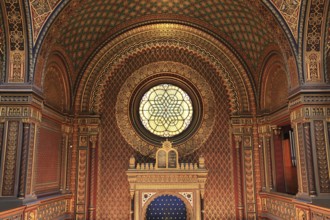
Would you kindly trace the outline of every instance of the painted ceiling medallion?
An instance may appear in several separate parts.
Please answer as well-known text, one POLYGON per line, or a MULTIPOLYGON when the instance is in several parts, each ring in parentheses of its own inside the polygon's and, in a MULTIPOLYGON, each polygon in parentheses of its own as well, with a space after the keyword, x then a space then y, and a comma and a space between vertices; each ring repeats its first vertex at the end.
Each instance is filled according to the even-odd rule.
POLYGON ((137 70, 125 81, 118 95, 116 106, 116 117, 118 126, 122 135, 131 146, 142 154, 153 157, 161 143, 168 138, 173 142, 173 147, 177 149, 180 155, 184 156, 193 152, 197 149, 207 140, 213 129, 214 119, 214 97, 210 86, 202 76, 198 72, 186 65, 180 63, 169 61, 161 61, 146 65, 137 70), (158 83, 162 81, 169 81, 169 83, 158 83), (150 122, 143 122, 143 120, 153 120, 150 122), (139 119, 142 113, 142 121, 139 119), (187 118, 187 122, 182 120, 187 118), (164 90, 161 92, 156 90, 164 90))

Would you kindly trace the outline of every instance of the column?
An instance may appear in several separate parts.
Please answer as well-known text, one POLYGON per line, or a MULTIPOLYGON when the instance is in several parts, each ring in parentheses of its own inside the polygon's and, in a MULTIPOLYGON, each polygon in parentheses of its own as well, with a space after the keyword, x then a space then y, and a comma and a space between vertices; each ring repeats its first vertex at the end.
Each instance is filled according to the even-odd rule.
POLYGON ((232 118, 232 135, 234 135, 233 140, 238 143, 232 144, 235 148, 236 158, 236 162, 237 172, 241 171, 242 175, 236 177, 237 181, 238 188, 242 187, 246 190, 243 191, 237 190, 238 195, 238 212, 242 219, 257 219, 257 207, 256 194, 255 189, 258 189, 256 178, 256 175, 259 179, 259 163, 256 163, 255 158, 259 161, 259 153, 256 152, 259 150, 254 147, 254 143, 258 143, 256 140, 257 132, 255 132, 254 119, 250 118, 232 118), (244 198, 242 202, 240 202, 240 198, 244 198), (241 146, 241 149, 238 148, 241 146))
POLYGON ((242 137, 238 135, 235 135, 234 138, 235 142, 235 146, 236 164, 236 173, 237 183, 238 203, 237 211, 238 213, 238 219, 244 219, 244 209, 242 197, 242 183, 241 185, 242 180, 241 164, 241 147, 242 137))
MULTIPOLYGON (((329 105, 316 105, 315 102, 319 103, 321 97, 317 97, 309 95, 302 95, 296 99, 303 100, 302 105, 298 108, 294 108, 291 112, 291 119, 295 135, 297 162, 298 188, 297 198, 308 201, 311 201, 319 199, 326 199, 330 192, 330 179, 329 175, 330 167, 329 160, 330 162, 329 144, 328 125, 327 120, 329 120, 330 113, 330 109, 329 105), (304 103, 308 101, 308 105, 304 103)), ((296 102, 292 101, 292 108, 296 102)))
POLYGON ((36 141, 38 136, 38 132, 40 121, 37 121, 29 119, 23 119, 23 140, 21 158, 20 177, 19 192, 19 196, 23 201, 25 203, 30 202, 36 199, 34 189, 35 175, 34 177, 35 163, 35 159, 36 141))
POLYGON ((136 189, 134 196, 134 220, 139 220, 140 218, 140 211, 139 196, 140 192, 137 190, 136 189))
POLYGON ((96 192, 96 186, 97 168, 96 164, 97 146, 97 140, 98 140, 97 136, 91 136, 90 139, 91 144, 90 153, 90 183, 89 190, 90 188, 89 201, 89 209, 88 207, 89 215, 89 219, 95 219, 95 204, 96 196, 95 198, 96 192))
POLYGON ((96 202, 96 189, 97 167, 96 161, 97 153, 98 139, 99 125, 100 121, 98 116, 92 115, 94 116, 85 116, 78 119, 78 143, 77 154, 76 183, 76 193, 75 200, 76 202, 75 207, 76 219, 95 219, 96 217, 95 200, 96 202))
POLYGON ((201 199, 200 190, 196 190, 196 211, 195 216, 196 220, 201 220, 201 199))

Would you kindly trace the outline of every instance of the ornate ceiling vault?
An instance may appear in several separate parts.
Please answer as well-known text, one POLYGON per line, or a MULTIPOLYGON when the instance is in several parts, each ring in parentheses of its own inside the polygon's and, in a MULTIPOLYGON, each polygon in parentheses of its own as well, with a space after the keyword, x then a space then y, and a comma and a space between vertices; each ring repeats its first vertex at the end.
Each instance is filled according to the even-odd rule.
MULTIPOLYGON (((164 1, 153 0, 149 1, 110 1, 78 0, 66 1, 41 1, 35 0, 31 6, 35 14, 34 18, 34 33, 39 36, 34 47, 38 53, 41 41, 43 45, 40 52, 41 59, 44 54, 43 50, 49 50, 49 48, 62 48, 66 56, 73 67, 72 80, 76 88, 80 81, 75 82, 76 76, 84 71, 84 65, 90 61, 104 45, 108 41, 114 38, 124 30, 128 30, 141 24, 151 22, 174 22, 199 27, 225 44, 235 54, 254 80, 256 85, 261 69, 262 62, 267 53, 275 48, 281 51, 285 57, 292 56, 289 42, 272 13, 263 2, 254 0, 244 1, 239 0, 235 1, 228 0, 220 1, 202 1, 196 0, 183 2, 178 0, 164 1), (46 34, 36 30, 44 23, 46 34), (42 14, 44 19, 40 19, 38 25, 35 18, 41 18, 42 14), (56 18, 49 14, 53 10, 54 14, 56 18), (70 14, 70 19, 66 16, 70 14), (43 21, 48 18, 48 21, 43 21)), ((285 13, 290 20, 290 29, 294 33, 298 21, 294 19, 300 5, 286 4, 275 0, 271 7, 281 7, 281 13, 285 13)), ((36 70, 40 69, 39 65, 44 65, 38 59, 36 70)))

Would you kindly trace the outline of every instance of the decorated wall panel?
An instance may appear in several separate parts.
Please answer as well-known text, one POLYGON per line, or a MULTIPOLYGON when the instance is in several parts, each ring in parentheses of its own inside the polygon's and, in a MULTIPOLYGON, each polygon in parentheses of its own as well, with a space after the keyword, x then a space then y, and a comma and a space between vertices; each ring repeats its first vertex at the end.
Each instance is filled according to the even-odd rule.
POLYGON ((291 31, 296 40, 297 40, 298 36, 298 24, 300 12, 301 0, 288 1, 284 0, 271 0, 276 7, 280 13, 284 18, 290 28, 291 31))
POLYGON ((45 119, 40 128, 39 133, 39 137, 40 137, 37 149, 36 156, 36 181, 35 190, 39 193, 55 191, 58 191, 60 187, 60 169, 61 145, 62 137, 59 125, 52 122, 45 123, 45 119))
POLYGON ((5 26, 3 14, 2 10, 0 8, 0 82, 3 82, 5 79, 5 66, 6 56, 5 58, 6 51, 6 47, 5 30, 5 26))
POLYGON ((9 65, 8 72, 7 81, 11 83, 19 83, 24 82, 26 75, 26 53, 25 30, 23 17, 24 17, 22 10, 23 8, 22 2, 18 0, 5 0, 4 2, 6 10, 8 26, 9 36, 9 65))
POLYGON ((49 16, 53 11, 61 0, 30 0, 31 14, 33 19, 32 24, 33 22, 33 38, 34 42, 35 42, 42 28, 44 23, 45 23, 49 16))
POLYGON ((1 195, 4 196, 16 196, 17 190, 15 187, 16 185, 16 175, 17 163, 19 148, 19 144, 20 122, 18 121, 8 121, 7 126, 6 149, 4 152, 4 161, 2 162, 3 172, 2 170, 1 189, 1 195))
POLYGON ((118 86, 123 84, 130 74, 140 67, 154 61, 165 60, 170 60, 183 63, 190 66, 199 72, 205 78, 215 94, 216 106, 215 124, 210 136, 197 152, 183 159, 196 161, 197 156, 203 154, 205 158, 207 168, 209 171, 205 194, 205 219, 236 219, 235 202, 235 194, 233 174, 232 150, 230 146, 229 135, 229 102, 227 93, 224 88, 223 83, 215 71, 199 59, 194 59, 192 55, 169 48, 160 52, 156 51, 153 53, 148 52, 130 58, 107 83, 103 99, 101 126, 101 147, 99 155, 99 170, 97 196, 97 219, 129 219, 130 199, 127 177, 125 172, 128 167, 128 162, 131 155, 136 155, 137 160, 148 161, 153 160, 142 156, 136 152, 127 143, 120 133, 116 120, 115 114, 116 114, 115 108, 120 87, 118 86), (181 56, 172 56, 177 53, 181 56))

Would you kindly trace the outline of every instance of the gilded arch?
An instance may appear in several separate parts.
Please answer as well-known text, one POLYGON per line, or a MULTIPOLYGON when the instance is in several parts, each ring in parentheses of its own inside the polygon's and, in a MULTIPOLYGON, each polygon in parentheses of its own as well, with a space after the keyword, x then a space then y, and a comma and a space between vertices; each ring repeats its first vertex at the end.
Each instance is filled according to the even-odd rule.
POLYGON ((151 51, 157 48, 178 48, 193 54, 199 58, 204 60, 217 71, 218 75, 221 76, 231 101, 231 110, 233 114, 238 114, 242 112, 247 113, 255 112, 255 99, 253 93, 254 89, 247 72, 232 52, 225 46, 211 36, 201 31, 191 27, 175 24, 153 24, 134 29, 123 34, 106 45, 100 51, 91 61, 82 78, 76 94, 83 94, 77 97, 76 102, 77 112, 94 113, 99 113, 100 101, 104 90, 105 82, 110 79, 113 74, 115 74, 117 68, 124 64, 126 60, 144 51, 151 51))

